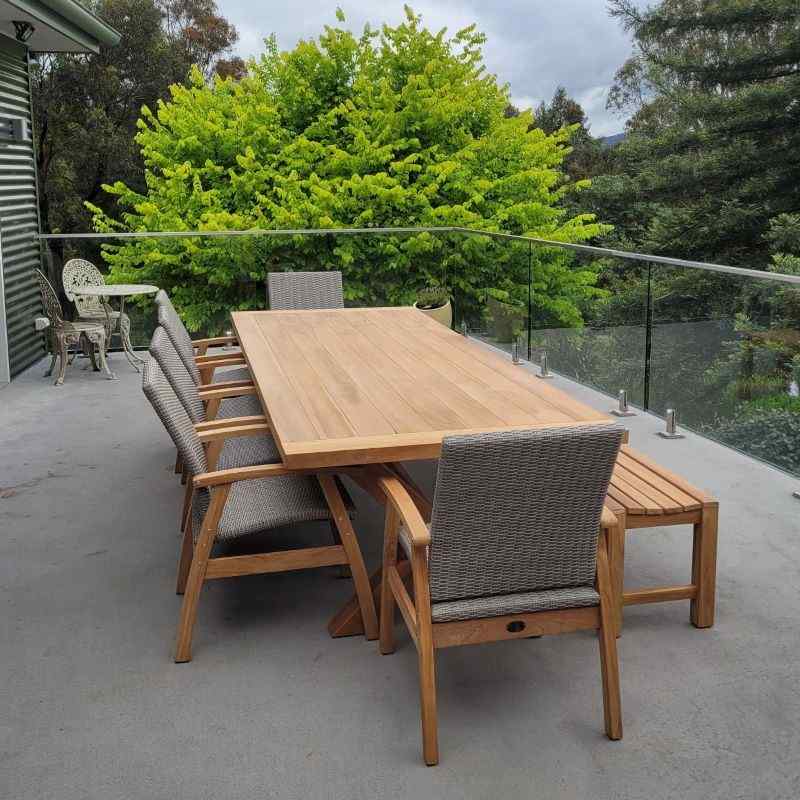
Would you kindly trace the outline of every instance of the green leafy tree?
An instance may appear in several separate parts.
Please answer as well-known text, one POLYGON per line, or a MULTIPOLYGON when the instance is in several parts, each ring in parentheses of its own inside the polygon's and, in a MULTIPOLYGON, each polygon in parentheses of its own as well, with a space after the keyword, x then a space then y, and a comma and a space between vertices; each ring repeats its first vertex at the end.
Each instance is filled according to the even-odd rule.
MULTIPOLYGON (((100 53, 80 55, 60 54, 39 55, 32 71, 40 203, 43 231, 65 233, 87 231, 91 224, 91 216, 84 204, 87 200, 111 211, 114 199, 101 190, 104 183, 119 180, 144 189, 144 169, 134 137, 141 107, 168 95, 169 86, 185 79, 191 65, 198 64, 206 77, 218 70, 226 74, 236 73, 237 61, 226 57, 236 38, 236 30, 217 13, 213 0, 98 0, 87 5, 122 34, 119 45, 100 48, 100 53)), ((53 243, 60 257, 60 242, 53 243)))
POLYGON ((617 148, 618 174, 610 179, 597 181, 592 192, 597 206, 607 211, 620 232, 646 251, 752 267, 766 262, 768 254, 764 235, 772 218, 800 207, 800 35, 800 5, 794 0, 664 0, 644 11, 630 0, 610 0, 611 11, 634 37, 634 55, 620 70, 610 98, 611 105, 634 113, 625 142, 617 148))
MULTIPOLYGON (((170 100, 144 109, 137 137, 146 169, 146 190, 120 181, 105 187, 122 213, 111 215, 94 206, 96 228, 101 231, 222 230, 421 226, 459 226, 537 235, 563 241, 582 241, 606 231, 590 214, 567 215, 559 203, 572 187, 562 179, 561 165, 569 150, 567 130, 548 135, 533 127, 530 113, 507 117, 508 90, 485 71, 482 55, 484 37, 471 26, 452 35, 427 30, 409 8, 404 23, 366 30, 359 37, 339 27, 326 27, 317 40, 299 42, 293 50, 280 53, 273 38, 242 80, 207 80, 196 69, 188 86, 174 85, 170 100)), ((481 306, 489 289, 494 298, 522 304, 527 296, 528 249, 478 236, 407 235, 205 238, 139 240, 105 248, 113 280, 148 280, 170 290, 192 328, 215 327, 231 308, 262 307, 266 272, 286 268, 342 269, 348 301, 363 304, 412 302, 418 289, 431 283, 448 285, 463 316, 481 306)), ((596 292, 592 268, 575 269, 564 253, 540 253, 533 266, 535 314, 556 323, 580 323, 579 301, 596 292)))

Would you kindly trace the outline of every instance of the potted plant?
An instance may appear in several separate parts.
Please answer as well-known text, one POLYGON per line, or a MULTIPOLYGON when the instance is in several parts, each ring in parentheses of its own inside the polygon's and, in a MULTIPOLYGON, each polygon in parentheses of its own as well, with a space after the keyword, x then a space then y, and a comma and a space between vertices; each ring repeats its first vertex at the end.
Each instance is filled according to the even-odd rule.
POLYGON ((433 319, 448 327, 452 327, 452 307, 448 290, 443 287, 435 285, 431 285, 424 288, 417 293, 417 298, 414 307, 433 319))

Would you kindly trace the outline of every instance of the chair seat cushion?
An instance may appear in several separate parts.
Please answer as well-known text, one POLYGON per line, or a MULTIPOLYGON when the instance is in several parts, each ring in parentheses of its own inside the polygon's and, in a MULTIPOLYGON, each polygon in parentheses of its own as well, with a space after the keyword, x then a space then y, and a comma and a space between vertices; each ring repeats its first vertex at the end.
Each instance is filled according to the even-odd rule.
POLYGON ((263 409, 257 396, 253 395, 242 395, 242 396, 227 398, 222 401, 216 417, 227 419, 237 417, 263 415, 263 409))
POLYGON ((277 445, 271 434, 261 436, 237 437, 226 440, 216 466, 217 470, 262 464, 278 463, 282 461, 277 445))
MULTIPOLYGON (((282 459, 276 443, 271 433, 263 436, 237 437, 226 440, 217 465, 217 469, 224 469, 270 463, 280 463, 282 459)), ((261 415, 263 411, 260 402, 256 396, 250 395, 246 395, 222 400, 216 419, 261 415)))
POLYGON ((573 587, 557 589, 457 600, 432 604, 432 618, 434 623, 455 621, 533 612, 599 605, 599 595, 592 587, 573 587))
MULTIPOLYGON (((315 477, 294 475, 235 482, 232 486, 221 518, 217 536, 217 540, 229 540, 273 529, 285 525, 331 519, 331 514, 319 483, 315 477)), ((192 507, 193 534, 196 540, 209 504, 209 493, 202 488, 195 495, 192 507)), ((353 504, 345 489, 340 485, 340 491, 352 516, 353 504)))
MULTIPOLYGON (((247 367, 238 367, 236 368, 222 368, 214 371, 213 382, 244 381, 248 381, 252 380, 252 375, 247 367)), ((261 411, 256 413, 262 413, 261 411)))
POLYGON ((82 319, 74 321, 67 321, 63 322, 63 331, 68 334, 93 333, 105 332, 105 325, 100 321, 94 321, 82 319))
MULTIPOLYGON (((85 310, 81 312, 80 317, 81 320, 97 321, 97 320, 104 321, 107 319, 106 312, 102 309, 98 309, 96 310, 85 310)), ((120 318, 120 312, 117 310, 112 310, 108 316, 113 320, 120 318)), ((126 314, 123 314, 123 317, 128 318, 126 314)))

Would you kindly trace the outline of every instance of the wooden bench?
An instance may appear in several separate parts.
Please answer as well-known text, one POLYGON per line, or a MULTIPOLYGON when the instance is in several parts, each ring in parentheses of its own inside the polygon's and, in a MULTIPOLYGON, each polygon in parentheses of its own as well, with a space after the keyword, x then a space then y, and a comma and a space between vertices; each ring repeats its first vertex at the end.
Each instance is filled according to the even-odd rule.
POLYGON ((690 600, 690 620, 698 628, 710 627, 714 624, 718 514, 718 501, 624 444, 621 450, 612 478, 606 504, 616 515, 620 523, 619 533, 612 547, 612 576, 619 602, 617 622, 621 629, 623 605, 681 600, 690 600), (624 565, 625 531, 641 528, 678 525, 692 524, 693 532, 691 583, 687 585, 640 588, 624 591, 624 565))

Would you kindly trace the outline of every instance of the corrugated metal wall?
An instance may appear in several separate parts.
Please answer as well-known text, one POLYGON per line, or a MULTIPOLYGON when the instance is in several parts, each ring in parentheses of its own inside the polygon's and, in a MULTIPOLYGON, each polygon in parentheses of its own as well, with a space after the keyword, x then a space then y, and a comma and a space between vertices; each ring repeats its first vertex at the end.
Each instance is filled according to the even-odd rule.
MULTIPOLYGON (((10 373, 12 378, 44 355, 44 336, 34 330, 34 318, 41 313, 41 301, 34 271, 41 263, 40 250, 32 235, 38 231, 38 220, 34 144, 31 140, 18 144, 0 143, 0 243, 2 247, 2 261, 8 348, 10 373)), ((31 103, 25 47, 0 36, 0 115, 25 118, 31 131, 31 103)))

